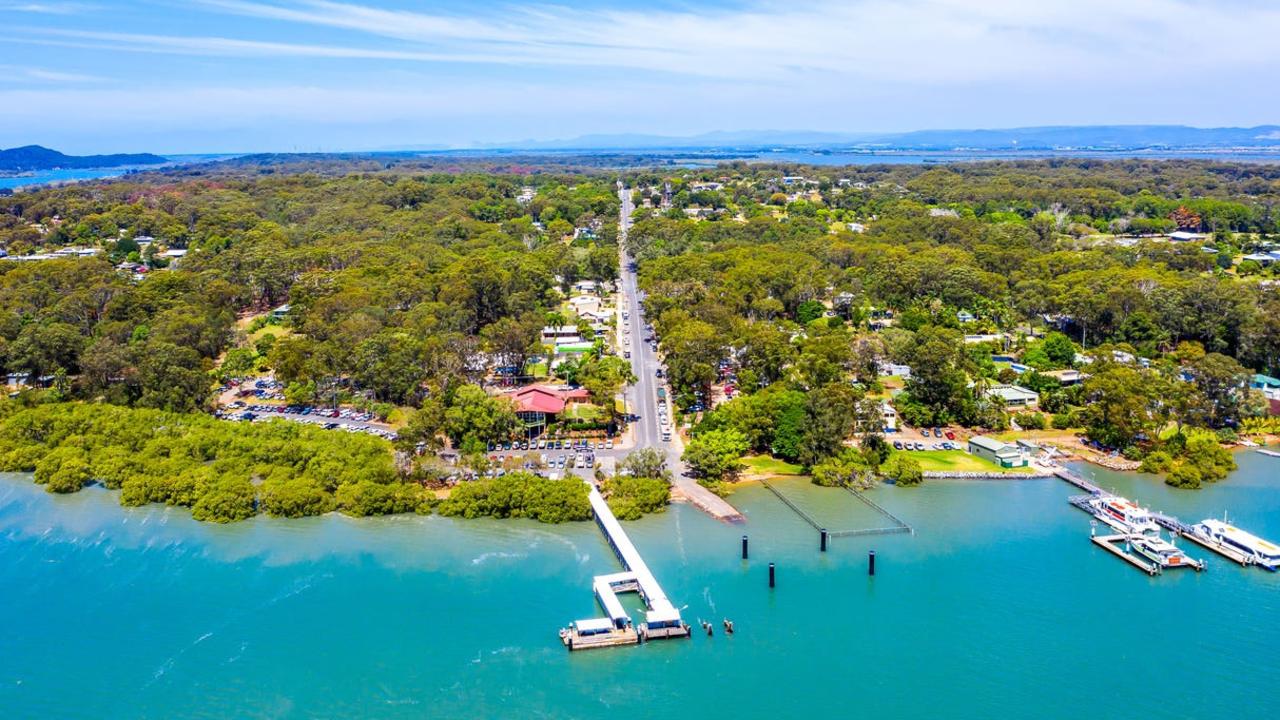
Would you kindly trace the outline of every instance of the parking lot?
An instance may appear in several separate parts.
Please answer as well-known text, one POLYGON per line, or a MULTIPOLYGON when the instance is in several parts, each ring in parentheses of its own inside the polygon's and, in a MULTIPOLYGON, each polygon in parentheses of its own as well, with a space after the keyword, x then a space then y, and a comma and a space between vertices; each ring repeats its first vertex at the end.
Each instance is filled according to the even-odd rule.
POLYGON ((352 409, 317 408, 305 406, 291 406, 233 403, 230 410, 218 413, 218 417, 230 420, 261 422, 277 418, 297 422, 318 425, 326 429, 353 432, 360 432, 390 439, 396 439, 396 433, 384 426, 373 422, 374 418, 372 414, 352 409))

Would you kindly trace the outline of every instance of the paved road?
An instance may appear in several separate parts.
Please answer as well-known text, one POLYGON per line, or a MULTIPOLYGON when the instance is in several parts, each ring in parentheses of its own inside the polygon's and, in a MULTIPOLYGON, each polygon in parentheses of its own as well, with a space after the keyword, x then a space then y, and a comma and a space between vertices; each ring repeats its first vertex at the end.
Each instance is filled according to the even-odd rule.
POLYGON ((654 374, 662 365, 657 355, 643 339, 645 322, 639 296, 636 274, 629 270, 631 258, 626 252, 626 238, 631 225, 632 202, 630 189, 624 187, 619 189, 621 205, 620 231, 622 298, 623 309, 629 313, 630 334, 626 339, 631 351, 632 369, 638 380, 624 392, 629 406, 640 418, 633 425, 635 448, 654 447, 666 452, 668 467, 672 470, 674 486, 679 494, 707 513, 718 519, 735 522, 744 520, 743 516, 726 501, 685 475, 686 468, 680 460, 679 440, 665 442, 662 438, 656 394, 660 382, 654 374))

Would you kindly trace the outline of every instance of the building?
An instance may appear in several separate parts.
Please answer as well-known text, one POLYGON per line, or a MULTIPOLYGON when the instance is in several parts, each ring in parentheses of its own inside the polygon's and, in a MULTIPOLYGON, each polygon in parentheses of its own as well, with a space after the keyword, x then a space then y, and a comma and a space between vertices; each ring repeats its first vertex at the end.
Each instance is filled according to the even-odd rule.
POLYGON ((1186 242, 1206 239, 1206 235, 1198 233, 1189 232, 1180 230, 1169 234, 1169 240, 1176 242, 1186 242))
POLYGON ((271 313, 271 319, 278 321, 282 321, 286 319, 290 310, 290 305, 286 303, 281 305, 273 310, 271 313))
POLYGON ((1042 375, 1056 379, 1061 386, 1069 386, 1078 384, 1090 376, 1074 369, 1064 369, 1041 372, 1042 375))
POLYGON ((1025 467, 1028 463, 1028 459, 1025 453, 1018 446, 984 436, 972 436, 968 443, 968 452, 989 461, 1003 468, 1025 467))
POLYGON ((966 310, 961 310, 957 312, 957 320, 961 323, 967 323, 975 321, 977 319, 973 314, 966 310))
POLYGON ((569 404, 584 403, 589 401, 589 395, 585 389, 539 385, 533 385, 512 390, 503 394, 514 402, 516 415, 525 424, 526 428, 541 428, 561 414, 569 404))
POLYGON ((1005 407, 1024 408, 1034 408, 1038 403, 1038 394, 1026 388, 1014 385, 995 385, 986 391, 985 396, 998 401, 1005 407))
POLYGON ((881 402, 881 412, 883 423, 883 432, 897 432, 897 425, 898 415, 895 408, 887 401, 881 402))
POLYGON ((1274 252, 1256 253, 1249 254, 1242 257, 1242 261, 1248 260, 1253 261, 1264 267, 1268 267, 1274 263, 1280 260, 1280 252, 1274 252))
POLYGON ((881 377, 897 376, 907 380, 911 375, 911 369, 908 365, 885 362, 878 363, 878 372, 881 377))
POLYGON ((561 326, 546 326, 542 329, 541 338, 543 343, 559 345, 564 344, 578 343, 582 340, 579 334, 579 328, 575 325, 565 325, 561 326))

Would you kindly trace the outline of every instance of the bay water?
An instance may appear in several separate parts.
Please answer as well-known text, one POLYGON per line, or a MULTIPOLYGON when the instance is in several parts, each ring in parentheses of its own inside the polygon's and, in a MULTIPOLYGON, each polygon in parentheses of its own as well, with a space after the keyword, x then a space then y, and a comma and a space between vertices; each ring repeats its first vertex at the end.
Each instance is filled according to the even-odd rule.
MULTIPOLYGON (((745 525, 724 525, 685 505, 623 525, 686 620, 715 622, 716 636, 570 654, 560 645, 556 630, 572 619, 600 615, 590 590, 591 576, 620 569, 593 522, 550 526, 525 521, 457 520, 436 517, 257 519, 225 526, 197 523, 184 510, 160 507, 120 509, 116 493, 93 487, 73 496, 49 496, 25 475, 0 475, 0 718, 605 718, 790 718, 813 715, 931 718, 1205 717, 1274 718, 1280 711, 1280 575, 1242 567, 1185 542, 1189 554, 1209 560, 1207 572, 1173 571, 1152 579, 1090 544, 1088 517, 1065 502, 1077 490, 1059 480, 935 481, 916 489, 878 488, 869 495, 915 528, 915 534, 832 539, 828 553, 819 553, 817 532, 760 485, 745 486, 730 498, 748 517, 745 525), (777 588, 767 588, 767 563, 777 563, 777 588), (750 535, 750 560, 739 559, 741 535, 750 535), (877 550, 877 575, 867 576, 870 549, 877 550), (734 620, 737 633, 724 635, 722 618, 734 620)), ((1227 480, 1197 492, 1168 489, 1155 478, 1080 467, 1100 484, 1189 521, 1223 514, 1264 538, 1280 539, 1280 459, 1241 452, 1240 469, 1227 480)), ((834 531, 885 525, 882 518, 844 491, 779 480, 774 486, 834 531)))

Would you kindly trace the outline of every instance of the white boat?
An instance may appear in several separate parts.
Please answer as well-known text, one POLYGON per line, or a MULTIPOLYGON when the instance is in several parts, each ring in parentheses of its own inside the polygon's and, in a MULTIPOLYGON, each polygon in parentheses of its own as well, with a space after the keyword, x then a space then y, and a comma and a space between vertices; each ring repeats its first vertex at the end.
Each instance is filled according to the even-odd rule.
POLYGON ((1097 518, 1108 525, 1126 534, 1137 534, 1158 533, 1160 529, 1149 511, 1122 497, 1105 495, 1089 499, 1088 504, 1097 518))
POLYGON ((1260 538, 1220 520, 1206 519, 1192 527, 1192 532, 1197 535, 1225 545, 1241 552, 1254 563, 1274 572, 1280 567, 1280 546, 1260 538))
POLYGON ((1129 543, 1133 551, 1153 561, 1163 568, 1184 567, 1192 567, 1201 571, 1204 567, 1204 562, 1187 556, 1171 542, 1166 540, 1158 534, 1142 534, 1129 537, 1129 543))

